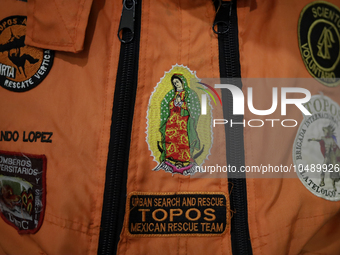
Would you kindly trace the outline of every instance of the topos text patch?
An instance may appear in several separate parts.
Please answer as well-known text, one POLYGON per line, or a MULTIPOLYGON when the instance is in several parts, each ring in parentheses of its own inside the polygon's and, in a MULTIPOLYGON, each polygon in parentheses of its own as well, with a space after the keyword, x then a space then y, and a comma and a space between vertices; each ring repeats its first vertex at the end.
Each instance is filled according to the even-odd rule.
POLYGON ((229 204, 225 193, 213 193, 188 192, 166 193, 154 193, 132 192, 128 198, 127 209, 128 214, 127 228, 130 235, 135 236, 176 236, 180 235, 191 236, 215 236, 223 234, 227 228, 229 220, 228 212, 229 204))

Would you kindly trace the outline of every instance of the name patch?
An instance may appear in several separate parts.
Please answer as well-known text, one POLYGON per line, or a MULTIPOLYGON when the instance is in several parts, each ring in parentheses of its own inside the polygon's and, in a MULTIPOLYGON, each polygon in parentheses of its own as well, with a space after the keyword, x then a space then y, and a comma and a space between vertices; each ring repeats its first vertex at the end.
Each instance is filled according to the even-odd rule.
POLYGON ((127 212, 129 212, 127 227, 129 234, 133 236, 143 236, 147 237, 162 236, 215 236, 222 235, 226 230, 229 224, 229 204, 225 193, 191 193, 187 192, 169 193, 151 193, 135 192, 128 195, 127 212))
POLYGON ((5 131, 1 130, 0 133, 0 142, 5 141, 3 142, 8 142, 12 141, 16 142, 19 140, 26 142, 33 143, 37 142, 46 143, 52 143, 52 140, 53 132, 49 132, 31 131, 23 131, 22 133, 22 137, 20 137, 20 135, 18 131, 5 131))

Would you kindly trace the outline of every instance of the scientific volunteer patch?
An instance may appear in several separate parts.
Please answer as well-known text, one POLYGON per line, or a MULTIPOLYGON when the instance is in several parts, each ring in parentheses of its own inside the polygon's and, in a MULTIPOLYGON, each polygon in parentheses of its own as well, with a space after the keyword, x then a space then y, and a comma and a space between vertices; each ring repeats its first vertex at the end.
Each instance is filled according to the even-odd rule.
POLYGON ((0 86, 8 90, 16 92, 24 92, 32 89, 42 82, 48 74, 52 66, 54 57, 54 52, 50 50, 45 50, 25 45, 24 41, 25 41, 27 16, 11 16, 0 21, 0 86))
POLYGON ((156 171, 163 170, 173 174, 192 175, 198 172, 205 159, 209 156, 213 141, 212 120, 212 108, 209 102, 207 105, 207 115, 201 115, 201 96, 206 93, 206 89, 199 81, 195 73, 185 66, 175 64, 169 72, 165 72, 164 76, 157 85, 149 100, 149 105, 147 115, 147 133, 146 141, 157 165, 153 170, 156 171))
POLYGON ((173 236, 218 236, 224 234, 229 224, 229 203, 225 194, 218 192, 191 192, 157 193, 133 192, 128 196, 127 211, 129 214, 126 228, 130 236, 156 237, 173 236))
POLYGON ((293 160, 296 167, 298 176, 305 187, 316 196, 332 201, 340 201, 340 145, 339 141, 340 135, 340 109, 339 105, 327 96, 319 95, 314 95, 311 99, 305 106, 312 115, 304 116, 295 139, 293 149, 293 160))
POLYGON ((324 1, 316 1, 307 5, 301 12, 298 25, 299 46, 303 61, 309 73, 320 82, 325 85, 331 87, 338 86, 340 83, 340 66, 339 62, 340 58, 340 11, 339 7, 324 1))
POLYGON ((0 213, 3 220, 7 223, 12 226, 21 234, 33 234, 37 232, 42 224, 44 216, 46 200, 46 157, 43 155, 37 155, 0 151, 0 213))

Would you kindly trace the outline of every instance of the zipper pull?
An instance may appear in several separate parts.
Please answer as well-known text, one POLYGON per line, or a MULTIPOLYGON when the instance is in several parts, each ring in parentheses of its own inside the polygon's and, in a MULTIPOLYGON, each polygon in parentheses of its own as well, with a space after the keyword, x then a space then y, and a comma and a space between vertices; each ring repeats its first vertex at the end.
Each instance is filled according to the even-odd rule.
POLYGON ((230 22, 233 1, 214 1, 216 10, 216 14, 214 22, 212 26, 214 33, 219 34, 224 34, 228 32, 230 28, 230 22), (219 31, 218 26, 222 27, 221 31, 219 31))
POLYGON ((120 23, 119 28, 117 35, 119 39, 122 43, 128 43, 132 41, 134 37, 134 31, 135 15, 135 11, 136 1, 134 0, 124 0, 123 2, 123 6, 120 23))

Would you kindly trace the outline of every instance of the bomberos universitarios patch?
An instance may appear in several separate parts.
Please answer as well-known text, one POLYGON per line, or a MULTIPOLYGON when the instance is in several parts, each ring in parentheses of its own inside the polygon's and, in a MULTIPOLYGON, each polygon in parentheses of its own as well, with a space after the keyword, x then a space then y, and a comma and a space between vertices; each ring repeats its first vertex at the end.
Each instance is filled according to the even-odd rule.
POLYGON ((46 201, 46 157, 43 155, 35 155, 23 153, 0 151, 0 213, 3 220, 17 230, 21 234, 33 234, 38 231, 42 224, 44 216, 46 201))

